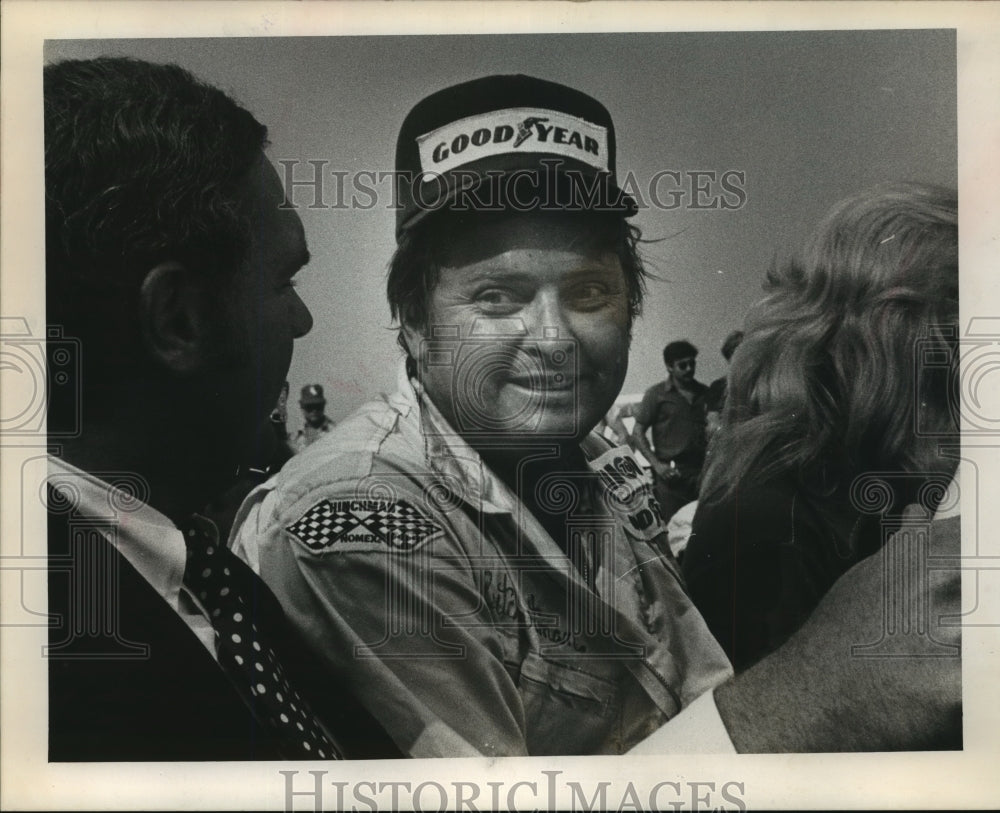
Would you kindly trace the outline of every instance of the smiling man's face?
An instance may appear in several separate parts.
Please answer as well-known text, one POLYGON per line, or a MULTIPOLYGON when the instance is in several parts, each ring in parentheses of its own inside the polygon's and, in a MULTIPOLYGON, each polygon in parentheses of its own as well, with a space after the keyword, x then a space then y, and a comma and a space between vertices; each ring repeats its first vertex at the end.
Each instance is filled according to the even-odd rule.
POLYGON ((420 378, 430 398, 453 427, 475 445, 475 437, 538 439, 543 436, 578 442, 597 424, 621 389, 626 374, 629 339, 628 291, 610 227, 591 216, 535 213, 486 218, 446 234, 449 241, 438 280, 429 298, 428 324, 422 332, 410 326, 403 327, 411 351, 418 360, 420 378))

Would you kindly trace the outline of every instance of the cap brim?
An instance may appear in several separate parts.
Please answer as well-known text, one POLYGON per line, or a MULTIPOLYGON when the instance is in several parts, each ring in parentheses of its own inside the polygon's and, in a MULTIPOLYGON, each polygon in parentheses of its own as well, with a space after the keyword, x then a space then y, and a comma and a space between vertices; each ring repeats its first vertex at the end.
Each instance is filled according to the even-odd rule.
POLYGON ((601 172, 583 163, 564 159, 546 162, 551 156, 527 153, 509 156, 501 165, 495 158, 475 163, 438 175, 426 175, 412 183, 411 198, 416 204, 408 217, 397 225, 397 238, 436 212, 443 211, 479 213, 520 212, 550 212, 613 213, 623 217, 632 217, 638 210, 635 200, 618 186, 610 172, 601 172))

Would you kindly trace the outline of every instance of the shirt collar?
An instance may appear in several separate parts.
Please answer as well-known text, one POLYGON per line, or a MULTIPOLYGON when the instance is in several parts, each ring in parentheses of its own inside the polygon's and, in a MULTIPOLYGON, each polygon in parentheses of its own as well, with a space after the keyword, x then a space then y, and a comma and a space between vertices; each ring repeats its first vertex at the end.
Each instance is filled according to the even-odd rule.
POLYGON ((59 457, 49 456, 49 485, 67 497, 79 513, 93 520, 105 520, 116 532, 108 539, 150 585, 174 607, 181 588, 187 554, 183 536, 171 520, 151 506, 128 493, 87 472, 80 470, 59 457))
POLYGON ((399 393, 403 398, 403 405, 413 410, 419 419, 421 434, 424 441, 426 459, 430 467, 447 481, 455 482, 465 502, 486 513, 514 513, 514 503, 508 487, 495 476, 480 456, 451 426, 430 398, 419 381, 408 377, 404 369, 401 376, 399 393))

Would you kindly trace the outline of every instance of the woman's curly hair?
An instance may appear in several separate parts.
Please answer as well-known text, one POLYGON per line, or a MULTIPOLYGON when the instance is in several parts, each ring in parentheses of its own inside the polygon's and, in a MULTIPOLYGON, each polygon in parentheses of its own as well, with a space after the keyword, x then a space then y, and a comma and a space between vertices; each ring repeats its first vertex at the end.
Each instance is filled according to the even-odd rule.
POLYGON ((893 182, 841 201, 820 225, 801 257, 768 272, 764 297, 746 318, 746 337, 732 359, 722 431, 714 440, 702 485, 703 501, 726 498, 750 475, 758 483, 790 472, 801 486, 829 493, 847 487, 856 476, 867 471, 916 472, 940 470, 936 447, 942 433, 958 432, 954 395, 957 382, 958 254, 957 196, 953 190, 920 184, 893 182), (922 365, 929 349, 948 360, 944 365, 922 365))

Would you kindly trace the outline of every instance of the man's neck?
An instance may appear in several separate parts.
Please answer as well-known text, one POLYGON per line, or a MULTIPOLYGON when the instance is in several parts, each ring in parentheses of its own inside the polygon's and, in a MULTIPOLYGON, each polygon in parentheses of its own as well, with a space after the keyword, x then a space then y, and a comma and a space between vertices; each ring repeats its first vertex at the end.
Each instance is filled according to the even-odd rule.
POLYGON ((549 453, 519 449, 513 454, 504 450, 480 450, 480 455, 496 476, 503 481, 546 530, 556 543, 565 550, 566 538, 565 528, 566 508, 559 510, 569 489, 576 493, 572 503, 586 514, 586 506, 593 502, 597 478, 588 465, 586 458, 578 444, 559 448, 557 452, 549 453))
POLYGON ((543 447, 533 450, 524 447, 512 449, 479 449, 480 455, 490 469, 519 499, 530 507, 538 503, 546 481, 555 476, 568 483, 583 474, 590 473, 586 458, 578 445, 543 447))
POLYGON ((206 467, 204 450, 197 451, 189 444, 155 431, 154 426, 140 432, 137 427, 131 431, 120 425, 96 424, 91 422, 86 427, 84 436, 64 442, 61 457, 73 466, 105 480, 112 474, 128 472, 140 476, 146 495, 145 502, 176 522, 203 508, 213 494, 226 486, 226 473, 206 467))
POLYGON ((690 401, 696 390, 694 378, 687 381, 674 378, 671 375, 670 380, 674 388, 687 398, 690 401))

